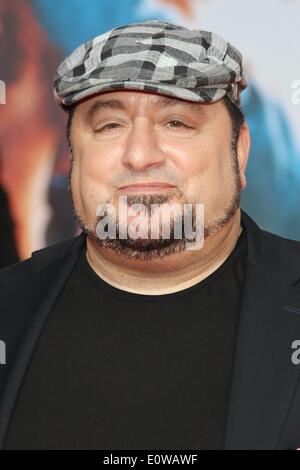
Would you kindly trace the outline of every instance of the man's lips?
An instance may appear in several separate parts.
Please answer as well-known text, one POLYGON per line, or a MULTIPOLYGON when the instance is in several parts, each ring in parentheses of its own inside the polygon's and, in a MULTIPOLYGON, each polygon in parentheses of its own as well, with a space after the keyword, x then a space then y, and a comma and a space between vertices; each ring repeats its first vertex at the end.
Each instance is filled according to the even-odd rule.
POLYGON ((120 191, 133 192, 137 192, 144 191, 142 192, 152 191, 156 191, 165 190, 176 187, 176 186, 172 185, 168 183, 158 182, 148 182, 146 183, 138 183, 120 187, 119 189, 120 191))

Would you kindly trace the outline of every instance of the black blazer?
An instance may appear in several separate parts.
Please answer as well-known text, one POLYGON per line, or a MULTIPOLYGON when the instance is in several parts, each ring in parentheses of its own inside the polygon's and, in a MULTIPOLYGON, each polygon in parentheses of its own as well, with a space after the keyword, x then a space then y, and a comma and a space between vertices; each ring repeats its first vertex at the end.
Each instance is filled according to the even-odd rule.
MULTIPOLYGON (((291 357, 293 352, 292 345, 294 340, 300 340, 300 242, 288 240, 264 231, 242 210, 241 221, 248 237, 248 260, 246 280, 239 321, 235 359, 225 442, 225 449, 295 449, 300 446, 300 365, 293 364, 291 357)), ((0 365, 0 449, 3 445, 10 418, 23 377, 43 326, 57 297, 68 277, 84 243, 84 234, 35 252, 29 259, 0 270, 0 339, 6 342, 6 364, 0 365)))
POLYGON ((7 195, 3 188, 0 184, 0 239, 1 243, 0 248, 0 269, 11 264, 19 261, 19 257, 17 251, 14 232, 14 223, 11 216, 9 208, 9 203, 7 195))

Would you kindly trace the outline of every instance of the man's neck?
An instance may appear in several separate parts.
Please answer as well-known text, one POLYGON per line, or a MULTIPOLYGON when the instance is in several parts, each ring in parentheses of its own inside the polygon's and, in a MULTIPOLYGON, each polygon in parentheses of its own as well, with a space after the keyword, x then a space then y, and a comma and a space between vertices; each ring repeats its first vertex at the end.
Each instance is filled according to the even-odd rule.
POLYGON ((221 266, 233 250, 236 244, 242 229, 240 222, 240 209, 220 232, 209 236, 200 250, 188 250, 160 259, 145 261, 125 258, 109 249, 100 247, 87 238, 87 260, 94 271, 106 282, 115 287, 128 292, 146 295, 160 295, 177 292, 192 286, 206 278, 221 266))

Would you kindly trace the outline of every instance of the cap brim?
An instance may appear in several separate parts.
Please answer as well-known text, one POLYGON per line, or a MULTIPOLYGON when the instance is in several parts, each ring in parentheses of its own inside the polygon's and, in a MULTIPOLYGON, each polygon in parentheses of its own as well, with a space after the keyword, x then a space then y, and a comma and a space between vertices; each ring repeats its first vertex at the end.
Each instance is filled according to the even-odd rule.
POLYGON ((195 91, 168 84, 166 85, 160 83, 156 84, 152 82, 142 81, 111 81, 109 82, 94 85, 80 91, 80 90, 71 93, 67 93, 63 96, 57 95, 56 98, 60 105, 66 110, 71 106, 93 95, 106 91, 129 90, 136 90, 166 95, 176 98, 201 103, 210 103, 215 102, 223 98, 228 91, 224 88, 220 88, 220 84, 218 84, 214 87, 212 86, 202 87, 195 91))

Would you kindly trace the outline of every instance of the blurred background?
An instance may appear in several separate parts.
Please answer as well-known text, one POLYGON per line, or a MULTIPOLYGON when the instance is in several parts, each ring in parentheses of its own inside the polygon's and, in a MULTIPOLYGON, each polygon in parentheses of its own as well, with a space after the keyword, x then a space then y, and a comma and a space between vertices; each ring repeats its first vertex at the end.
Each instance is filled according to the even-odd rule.
POLYGON ((300 12, 300 0, 253 0, 249 1, 231 0, 0 0, 0 80, 2 93, 0 103, 0 267, 29 257, 33 251, 75 235, 79 231, 73 218, 67 189, 68 179, 69 159, 65 136, 66 117, 54 101, 52 91, 52 81, 56 68, 66 55, 83 42, 114 27, 149 19, 166 19, 189 27, 214 31, 239 49, 243 55, 249 86, 242 94, 242 104, 252 137, 252 147, 247 170, 247 187, 242 194, 242 206, 261 227, 279 235, 300 240, 300 12))

